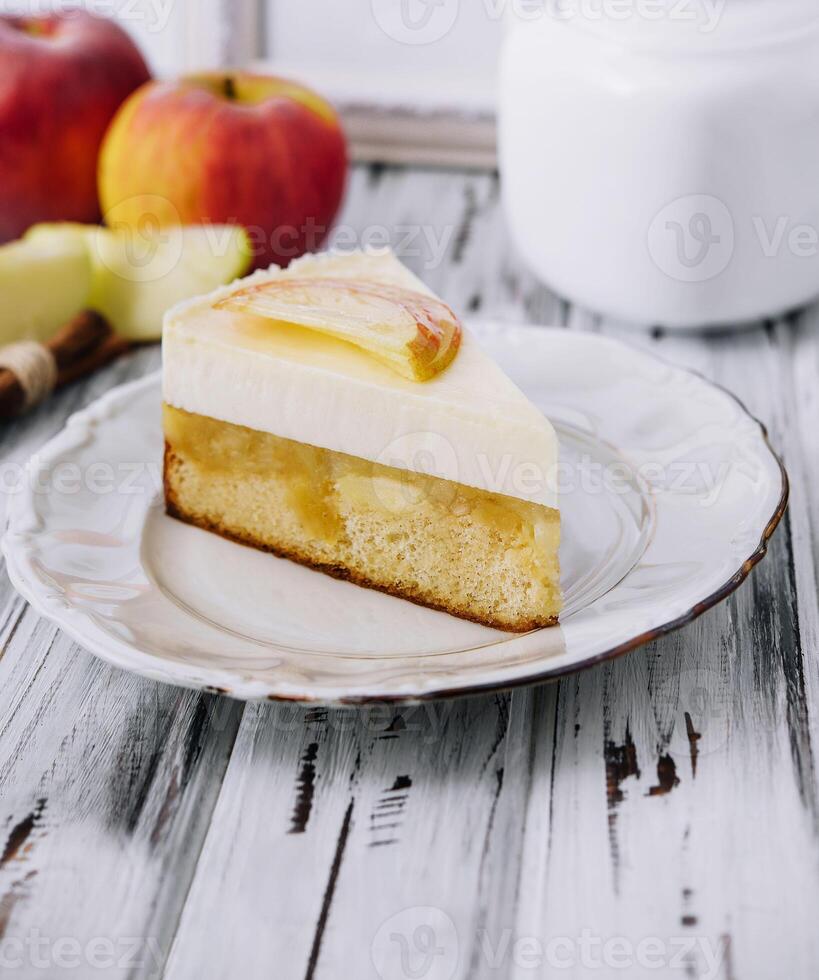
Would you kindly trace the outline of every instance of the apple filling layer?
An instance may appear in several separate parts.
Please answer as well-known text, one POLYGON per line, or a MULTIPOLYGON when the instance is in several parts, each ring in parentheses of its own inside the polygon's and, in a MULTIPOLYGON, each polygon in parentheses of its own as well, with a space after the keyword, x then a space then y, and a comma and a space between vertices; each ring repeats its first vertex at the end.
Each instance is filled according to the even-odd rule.
POLYGON ((558 553, 560 526, 558 512, 544 506, 383 465, 164 406, 166 499, 169 514, 234 540, 290 558, 340 577, 501 629, 524 631, 556 623, 560 608, 558 553))

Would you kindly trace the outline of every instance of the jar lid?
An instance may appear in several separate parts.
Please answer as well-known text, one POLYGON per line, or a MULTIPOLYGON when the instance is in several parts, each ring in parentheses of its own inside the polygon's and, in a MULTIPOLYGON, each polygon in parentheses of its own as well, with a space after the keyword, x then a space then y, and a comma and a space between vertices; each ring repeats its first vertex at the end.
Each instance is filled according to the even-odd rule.
POLYGON ((612 41, 649 48, 679 48, 696 53, 779 43, 819 29, 819 3, 815 0, 512 0, 505 7, 508 28, 522 24, 552 28, 555 21, 594 33, 612 41))

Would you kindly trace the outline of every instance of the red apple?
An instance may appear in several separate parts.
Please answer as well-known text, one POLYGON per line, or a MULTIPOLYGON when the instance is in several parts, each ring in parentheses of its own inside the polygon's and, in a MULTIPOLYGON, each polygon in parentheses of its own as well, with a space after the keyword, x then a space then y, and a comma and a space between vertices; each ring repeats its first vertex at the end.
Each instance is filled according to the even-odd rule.
POLYGON ((347 159, 345 138, 333 109, 321 98, 302 86, 277 78, 244 73, 214 74, 188 77, 175 82, 150 83, 132 95, 119 111, 107 135, 100 158, 100 199, 107 221, 136 228, 144 221, 160 224, 237 223, 248 229, 256 268, 275 262, 281 265, 323 243, 339 207, 346 179, 347 159))
POLYGON ((117 24, 79 10, 67 10, 42 17, 0 17, 0 241, 16 238, 35 221, 68 220, 90 222, 100 219, 96 180, 99 147, 109 123, 122 101, 151 76, 135 45, 117 24))

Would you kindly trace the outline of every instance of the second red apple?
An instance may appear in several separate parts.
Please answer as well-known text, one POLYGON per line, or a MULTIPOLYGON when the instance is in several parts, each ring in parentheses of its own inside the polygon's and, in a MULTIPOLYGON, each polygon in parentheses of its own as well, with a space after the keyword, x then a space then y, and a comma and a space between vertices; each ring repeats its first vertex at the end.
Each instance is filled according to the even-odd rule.
POLYGON ((345 138, 334 111, 324 100, 302 86, 277 78, 246 74, 207 74, 170 82, 147 84, 122 106, 107 135, 100 158, 99 187, 103 212, 109 222, 135 227, 147 221, 163 225, 207 223, 237 223, 248 229, 256 268, 275 262, 285 266, 294 258, 322 244, 340 205, 346 180, 347 159, 345 138))

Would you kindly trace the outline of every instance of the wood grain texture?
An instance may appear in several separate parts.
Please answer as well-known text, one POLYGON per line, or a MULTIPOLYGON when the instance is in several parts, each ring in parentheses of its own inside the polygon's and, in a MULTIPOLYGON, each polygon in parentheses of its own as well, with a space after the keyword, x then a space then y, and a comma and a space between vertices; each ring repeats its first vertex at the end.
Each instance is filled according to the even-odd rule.
MULTIPOLYGON (((754 980, 813 978, 819 950, 819 612, 817 600, 819 553, 819 394, 819 307, 785 321, 706 336, 634 331, 566 303, 532 280, 516 256, 504 228, 496 176, 372 167, 356 168, 337 236, 342 245, 392 242, 414 270, 467 314, 602 332, 694 368, 736 392, 768 425, 793 479, 792 505, 767 558, 734 596, 689 627, 609 665, 539 689, 410 708, 336 711, 271 704, 248 706, 160 687, 99 665, 40 619, 0 582, 0 933, 17 941, 39 931, 51 939, 104 937, 119 945, 137 936, 138 967, 119 960, 108 976, 191 978, 470 978, 668 976, 754 980)), ((155 365, 157 352, 144 350, 60 395, 33 415, 0 432, 0 449, 8 472, 61 426, 66 415, 111 385, 155 365)))

